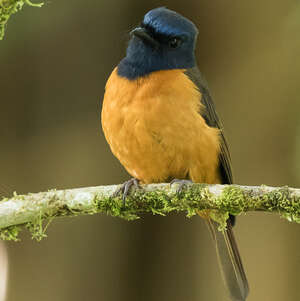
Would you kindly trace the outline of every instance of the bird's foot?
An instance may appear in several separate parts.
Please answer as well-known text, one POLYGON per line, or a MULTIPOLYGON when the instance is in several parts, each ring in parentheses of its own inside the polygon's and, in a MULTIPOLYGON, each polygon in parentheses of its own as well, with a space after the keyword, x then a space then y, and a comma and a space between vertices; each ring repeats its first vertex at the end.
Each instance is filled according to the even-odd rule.
POLYGON ((133 185, 136 188, 142 188, 139 185, 139 180, 135 178, 133 178, 129 180, 122 184, 120 188, 119 188, 114 192, 113 197, 116 197, 120 195, 122 196, 123 204, 124 206, 125 204, 125 200, 128 195, 130 190, 132 187, 133 185))
POLYGON ((190 185, 193 184, 193 181, 184 179, 173 179, 170 183, 170 185, 173 185, 175 183, 179 184, 177 190, 176 188, 176 193, 179 194, 184 190, 182 189, 184 189, 190 185))

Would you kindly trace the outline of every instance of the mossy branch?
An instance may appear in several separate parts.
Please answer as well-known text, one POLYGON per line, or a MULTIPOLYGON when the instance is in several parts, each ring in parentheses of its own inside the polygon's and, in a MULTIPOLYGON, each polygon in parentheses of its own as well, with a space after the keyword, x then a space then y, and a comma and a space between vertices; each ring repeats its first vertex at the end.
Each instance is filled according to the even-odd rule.
POLYGON ((285 187, 250 186, 192 184, 178 194, 176 184, 153 184, 142 186, 142 189, 133 189, 128 196, 125 204, 120 197, 113 197, 113 194, 119 186, 103 186, 63 190, 53 190, 46 192, 35 193, 24 195, 15 195, 11 198, 6 198, 0 201, 0 238, 4 239, 17 240, 20 226, 26 226, 31 232, 33 237, 39 240, 45 236, 45 229, 53 218, 58 217, 102 213, 130 220, 138 219, 141 214, 146 213, 165 215, 173 211, 185 211, 188 217, 195 215, 199 210, 210 209, 217 216, 227 217, 228 213, 236 215, 250 211, 262 211, 278 213, 289 220, 300 223, 300 189, 285 187))
POLYGON ((33 3, 29 0, 0 0, 0 40, 2 40, 4 36, 6 25, 10 17, 15 13, 19 11, 23 8, 24 4, 29 6, 40 7, 44 4, 42 3, 33 3))

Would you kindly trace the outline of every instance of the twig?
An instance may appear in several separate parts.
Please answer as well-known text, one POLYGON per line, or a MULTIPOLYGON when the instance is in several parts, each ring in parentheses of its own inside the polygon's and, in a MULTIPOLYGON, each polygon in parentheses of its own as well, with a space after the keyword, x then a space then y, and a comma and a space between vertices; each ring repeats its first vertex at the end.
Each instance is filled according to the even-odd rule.
POLYGON ((24 4, 28 5, 29 6, 40 7, 44 4, 42 3, 33 3, 29 0, 0 0, 0 40, 2 40, 4 36, 6 24, 7 24, 8 20, 11 16, 12 15, 16 13, 22 9, 24 4))

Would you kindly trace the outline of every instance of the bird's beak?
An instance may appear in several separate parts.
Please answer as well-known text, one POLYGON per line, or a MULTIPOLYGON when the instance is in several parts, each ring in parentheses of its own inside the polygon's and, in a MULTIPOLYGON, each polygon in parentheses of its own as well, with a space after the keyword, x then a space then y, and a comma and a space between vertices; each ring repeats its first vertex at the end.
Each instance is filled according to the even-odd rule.
POLYGON ((148 33, 146 29, 141 27, 137 27, 130 32, 130 36, 135 36, 137 37, 146 43, 151 45, 152 46, 156 48, 158 48, 159 44, 158 41, 157 41, 148 33))

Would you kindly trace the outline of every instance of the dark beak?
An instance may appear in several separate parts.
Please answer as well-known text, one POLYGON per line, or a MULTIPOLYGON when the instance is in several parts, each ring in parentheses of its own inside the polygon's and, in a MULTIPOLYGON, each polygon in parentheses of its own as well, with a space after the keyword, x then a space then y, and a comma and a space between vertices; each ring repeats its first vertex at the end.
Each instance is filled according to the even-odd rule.
POLYGON ((158 41, 157 41, 148 33, 146 29, 141 27, 137 27, 130 32, 130 36, 135 36, 137 37, 146 43, 151 45, 152 47, 157 48, 158 48, 159 44, 158 41))

